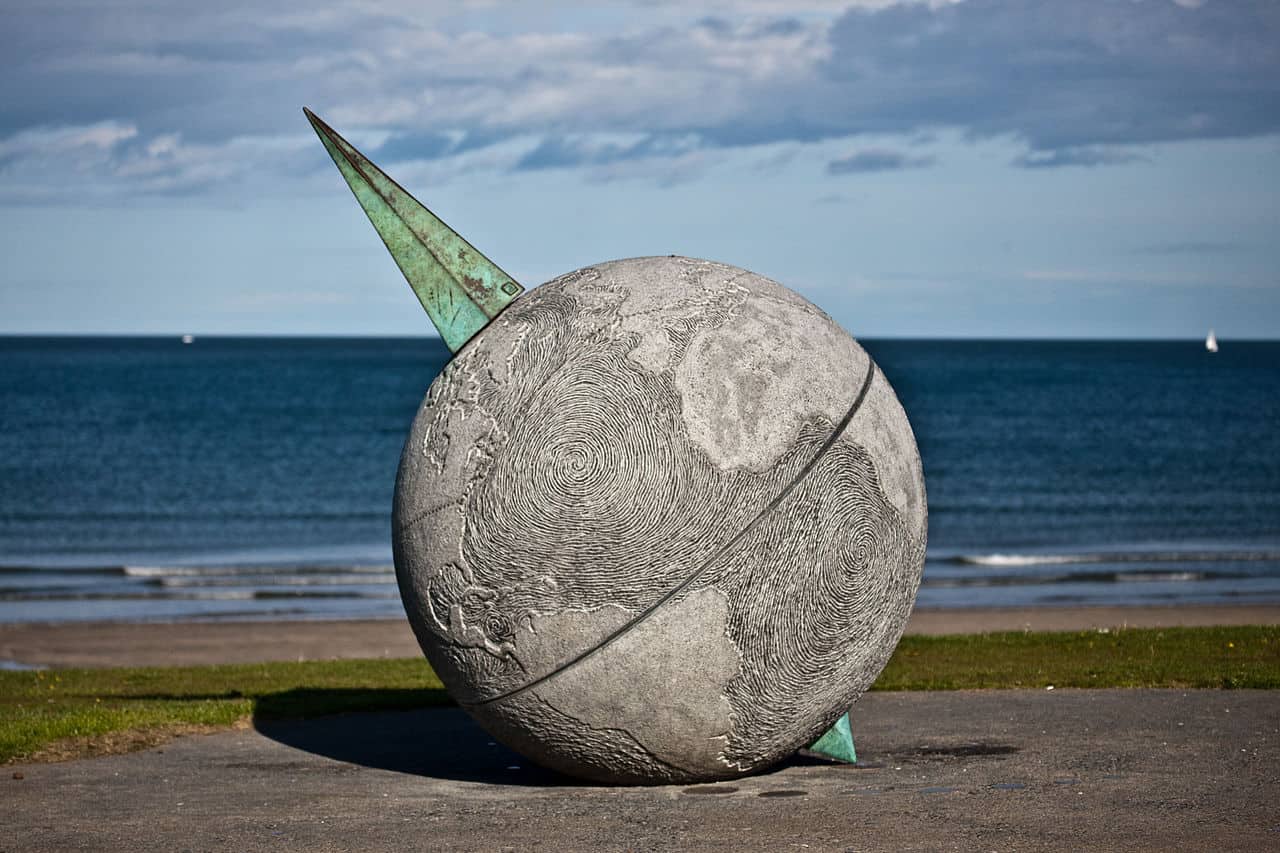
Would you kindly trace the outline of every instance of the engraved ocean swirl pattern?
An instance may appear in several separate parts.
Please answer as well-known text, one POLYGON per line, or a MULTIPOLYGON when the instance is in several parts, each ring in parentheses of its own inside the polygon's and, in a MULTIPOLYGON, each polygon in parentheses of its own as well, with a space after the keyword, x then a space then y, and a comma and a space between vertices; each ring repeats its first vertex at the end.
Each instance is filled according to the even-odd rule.
MULTIPOLYGON (((695 442, 689 430, 689 347, 703 335, 728 336, 706 353, 733 353, 732 338, 764 310, 773 316, 799 299, 742 270, 686 259, 644 259, 578 271, 526 294, 463 351, 433 385, 406 450, 397 536, 397 563, 410 612, 425 607, 431 618, 415 623, 429 658, 458 698, 492 733, 550 766, 600 779, 665 781, 722 777, 760 766, 807 742, 858 694, 891 651, 918 583, 924 528, 900 517, 878 480, 876 461, 844 431, 875 369, 855 345, 851 364, 830 364, 815 355, 796 381, 825 383, 828 414, 798 412, 791 439, 767 421, 723 438, 704 422, 695 442), (666 269, 640 291, 628 275, 646 265, 666 269), (753 457, 752 436, 767 436, 781 455, 753 457), (667 655, 687 648, 684 666, 667 655)), ((718 381, 760 383, 771 368, 726 363, 718 381)), ((794 329, 830 320, 802 305, 794 329)))

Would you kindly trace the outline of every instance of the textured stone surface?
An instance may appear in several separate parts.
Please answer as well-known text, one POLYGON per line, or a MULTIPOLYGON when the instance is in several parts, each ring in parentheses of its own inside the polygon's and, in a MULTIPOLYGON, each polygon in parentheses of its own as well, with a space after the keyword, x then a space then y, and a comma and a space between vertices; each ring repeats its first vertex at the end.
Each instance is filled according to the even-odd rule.
POLYGON ((430 661, 458 701, 496 736, 548 767, 605 782, 670 782, 731 777, 770 765, 815 739, 876 678, 903 630, 919 582, 925 546, 926 510, 919 458, 908 422, 887 382, 857 343, 816 307, 782 286, 741 269, 687 258, 661 257, 611 262, 571 273, 529 292, 463 348, 432 385, 406 444, 397 485, 393 538, 399 582, 412 625, 430 661))

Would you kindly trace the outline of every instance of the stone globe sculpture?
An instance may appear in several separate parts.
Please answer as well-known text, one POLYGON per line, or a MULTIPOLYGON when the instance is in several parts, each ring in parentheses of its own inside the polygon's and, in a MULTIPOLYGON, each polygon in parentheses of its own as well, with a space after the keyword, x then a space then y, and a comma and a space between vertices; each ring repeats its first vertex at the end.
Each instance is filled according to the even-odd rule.
POLYGON ((393 537, 396 571, 408 617, 430 663, 458 703, 498 739, 549 769, 608 783, 681 783, 729 778, 763 769, 811 743, 836 723, 883 669, 904 629, 922 575, 927 515, 920 461, 910 425, 887 380, 865 351, 823 311, 776 282, 722 263, 672 256, 610 261, 568 273, 527 293, 308 111, 310 120, 455 354, 429 389, 404 448, 395 490, 393 537))

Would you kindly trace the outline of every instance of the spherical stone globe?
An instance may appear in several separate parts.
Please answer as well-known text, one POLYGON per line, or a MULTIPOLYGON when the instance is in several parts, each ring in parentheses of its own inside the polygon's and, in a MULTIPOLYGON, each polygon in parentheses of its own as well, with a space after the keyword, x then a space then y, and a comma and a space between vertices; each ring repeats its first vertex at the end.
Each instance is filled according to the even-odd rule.
POLYGON ((614 261, 572 272, 523 295, 461 349, 431 386, 404 449, 396 488, 393 541, 398 579, 408 615, 428 659, 455 699, 497 738, 543 766, 608 783, 681 783, 734 777, 768 766, 815 740, 875 680, 901 635, 921 578, 926 536, 926 504, 919 456, 908 421, 887 381, 861 347, 820 309, 777 283, 735 267, 679 256, 614 261))

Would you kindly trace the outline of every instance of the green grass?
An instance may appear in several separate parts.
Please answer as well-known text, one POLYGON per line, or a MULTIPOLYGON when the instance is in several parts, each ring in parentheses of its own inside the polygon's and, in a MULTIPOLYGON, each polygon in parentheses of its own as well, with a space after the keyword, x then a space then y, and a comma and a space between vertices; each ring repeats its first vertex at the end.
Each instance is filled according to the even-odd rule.
MULTIPOLYGON (((155 743, 167 733, 197 727, 225 727, 246 719, 302 718, 352 711, 391 710, 447 705, 451 702, 425 661, 414 659, 252 664, 196 667, 0 672, 0 764, 23 759, 53 759, 135 748, 155 743)), ((1243 688, 1280 689, 1280 627, 1133 629, 1108 632, 1046 633, 1011 633, 904 638, 873 690, 928 690, 1093 687, 1243 688)))
MULTIPOLYGON (((122 734, 161 734, 163 729, 230 726, 243 719, 301 718, 353 711, 408 709, 452 704, 438 679, 423 659, 398 660, 354 660, 296 663, 271 663, 190 667, 0 672, 0 764, 31 756, 57 758, 127 749, 132 745, 122 734), (63 747, 46 756, 39 754, 59 744, 63 747)), ((145 738, 136 739, 136 745, 147 745, 145 738)))
POLYGON ((873 690, 948 690, 969 689, 1054 688, 1280 688, 1280 626, 1235 626, 1042 633, 1018 632, 930 637, 905 636, 873 690))

